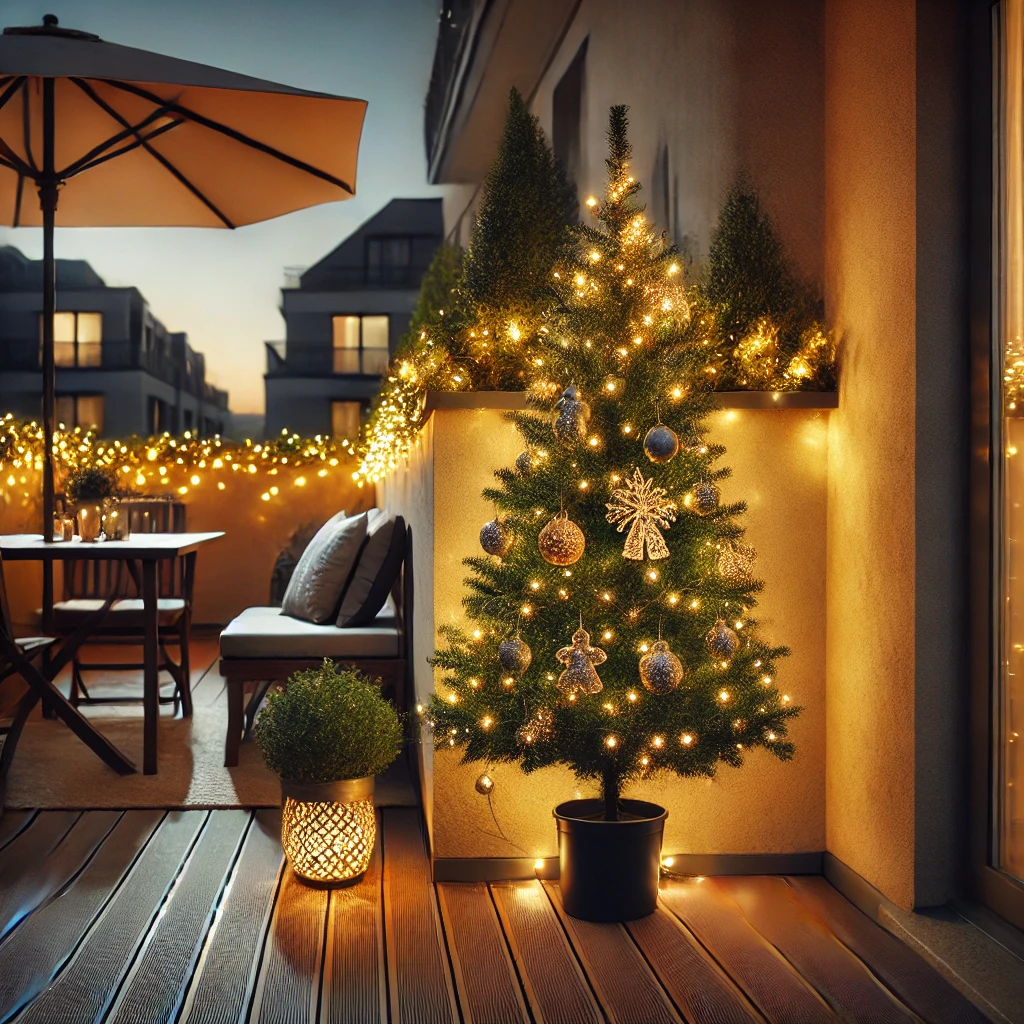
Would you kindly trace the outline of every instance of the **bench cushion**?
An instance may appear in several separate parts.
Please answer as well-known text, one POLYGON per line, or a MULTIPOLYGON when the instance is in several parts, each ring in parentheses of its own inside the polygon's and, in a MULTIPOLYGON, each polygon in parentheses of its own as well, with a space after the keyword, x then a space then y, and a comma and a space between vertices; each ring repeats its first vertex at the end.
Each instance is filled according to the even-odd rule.
POLYGON ((263 658, 287 659, 292 658, 397 658, 399 654, 399 636, 393 603, 389 601, 370 625, 352 628, 339 628, 333 625, 318 625, 290 617, 275 607, 252 607, 247 609, 226 626, 220 636, 221 657, 238 659, 263 658))
MULTIPOLYGON (((145 629, 142 598, 124 598, 116 601, 100 624, 99 630, 124 629, 138 630, 145 629)), ((80 598, 57 602, 54 606, 54 623, 58 630, 65 631, 75 628, 103 606, 104 600, 80 598)), ((185 612, 185 601, 181 598, 158 598, 158 619, 161 626, 174 626, 185 612)))

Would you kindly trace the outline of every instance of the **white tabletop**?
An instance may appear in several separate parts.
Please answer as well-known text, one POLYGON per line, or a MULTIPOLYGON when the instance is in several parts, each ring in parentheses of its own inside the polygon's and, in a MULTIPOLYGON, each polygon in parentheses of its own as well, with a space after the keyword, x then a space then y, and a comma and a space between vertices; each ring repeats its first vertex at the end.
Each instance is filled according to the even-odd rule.
POLYGON ((76 536, 70 541, 45 542, 41 534, 0 535, 0 555, 7 560, 38 560, 47 561, 75 558, 111 560, 116 559, 150 559, 169 558, 196 550, 201 545, 223 537, 224 531, 187 533, 136 533, 126 540, 108 540, 86 543, 76 536))

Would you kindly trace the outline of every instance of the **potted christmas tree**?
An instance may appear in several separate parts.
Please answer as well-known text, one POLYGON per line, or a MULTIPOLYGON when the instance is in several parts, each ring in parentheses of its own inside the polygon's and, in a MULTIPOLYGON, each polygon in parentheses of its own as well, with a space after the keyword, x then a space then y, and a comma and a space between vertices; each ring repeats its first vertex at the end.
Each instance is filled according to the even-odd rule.
POLYGON ((742 503, 721 504, 718 482, 729 473, 720 463, 725 450, 706 438, 704 418, 712 406, 707 318, 694 313, 675 251, 652 230, 634 196, 640 186, 630 174, 625 107, 611 110, 607 196, 586 201, 597 225, 580 229, 574 259, 555 269, 551 283, 558 300, 547 323, 530 342, 547 375, 530 390, 535 411, 513 415, 525 450, 484 494, 500 511, 480 532, 486 557, 471 558, 465 607, 474 624, 470 631, 450 627, 434 662, 443 672, 443 685, 428 710, 437 746, 461 747, 465 761, 516 762, 526 771, 564 764, 581 780, 600 784, 600 798, 567 801, 557 808, 562 895, 568 913, 589 920, 630 920, 655 910, 664 808, 621 796, 627 784, 668 771, 684 777, 713 776, 719 763, 739 767, 751 748, 760 747, 785 760, 793 756, 785 725, 799 711, 785 702, 775 684, 776 661, 787 652, 758 636, 753 551, 742 543, 742 503))
POLYGON ((338 668, 327 658, 321 667, 294 672, 285 688, 271 693, 257 720, 254 731, 267 766, 280 776, 283 800, 282 845, 294 873, 308 884, 321 887, 347 886, 359 882, 369 865, 377 832, 373 800, 375 777, 398 757, 402 736, 401 719, 391 704, 381 696, 380 688, 352 668, 338 668))

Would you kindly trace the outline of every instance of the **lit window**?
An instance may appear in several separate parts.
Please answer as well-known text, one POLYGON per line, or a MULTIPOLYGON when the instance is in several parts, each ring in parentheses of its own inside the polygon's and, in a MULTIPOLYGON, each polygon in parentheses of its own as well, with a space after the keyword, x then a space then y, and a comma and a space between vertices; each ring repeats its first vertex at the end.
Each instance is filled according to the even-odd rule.
POLYGON ((389 356, 389 317, 385 315, 338 315, 333 317, 332 325, 333 343, 333 369, 335 373, 381 375, 385 371, 389 356))
MULTIPOLYGON (((94 312, 72 312, 62 311, 54 314, 54 354, 56 367, 98 367, 102 365, 102 314, 94 312)), ((42 317, 40 317, 40 342, 42 339, 42 317)))
POLYGON ((361 404, 357 401, 331 401, 331 414, 332 434, 336 437, 346 438, 354 441, 358 436, 360 426, 361 404))
POLYGON ((102 435, 104 428, 105 399, 103 395, 61 395, 56 398, 56 420, 69 428, 77 427, 91 430, 102 435))

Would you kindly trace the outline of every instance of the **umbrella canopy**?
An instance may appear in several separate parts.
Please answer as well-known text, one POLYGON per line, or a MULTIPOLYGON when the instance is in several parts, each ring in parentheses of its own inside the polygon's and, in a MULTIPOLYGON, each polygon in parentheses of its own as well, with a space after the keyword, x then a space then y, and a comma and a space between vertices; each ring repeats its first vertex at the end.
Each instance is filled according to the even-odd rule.
MULTIPOLYGON (((55 305, 54 226, 199 226, 232 228, 354 195, 359 142, 366 106, 365 101, 297 89, 158 54, 108 43, 89 33, 60 28, 54 15, 46 15, 41 26, 5 29, 0 37, 0 224, 43 227, 42 410, 45 456, 43 472, 43 537, 51 541, 54 498, 52 439, 54 426, 55 382, 53 325, 55 305)), ((52 603, 52 579, 44 574, 44 615, 52 603)))
POLYGON ((355 191, 358 148, 366 101, 306 91, 158 54, 105 42, 89 34, 61 29, 50 19, 43 27, 5 29, 0 39, 0 223, 13 226, 42 225, 43 216, 37 192, 44 174, 45 82, 53 82, 53 173, 61 184, 55 222, 59 226, 186 226, 235 227, 271 218, 302 208, 350 197, 355 191))

